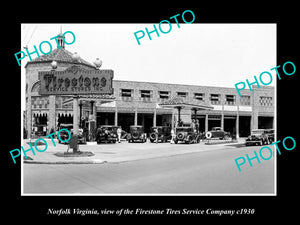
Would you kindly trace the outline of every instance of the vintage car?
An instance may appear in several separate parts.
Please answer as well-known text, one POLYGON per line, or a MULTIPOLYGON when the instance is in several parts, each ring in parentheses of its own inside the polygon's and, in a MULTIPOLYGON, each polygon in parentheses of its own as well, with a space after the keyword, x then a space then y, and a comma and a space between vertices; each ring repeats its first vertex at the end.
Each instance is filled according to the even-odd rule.
POLYGON ((274 129, 265 129, 264 133, 268 136, 268 144, 269 144, 273 143, 275 139, 274 134, 274 129))
POLYGON ((155 128, 156 130, 157 128, 158 136, 158 141, 165 142, 166 142, 171 139, 171 127, 165 126, 155 126, 157 127, 153 127, 150 129, 150 133, 149 138, 151 143, 155 142, 156 140, 155 128))
MULTIPOLYGON (((83 129, 78 129, 78 144, 86 144, 86 139, 83 133, 83 129)), ((73 124, 60 124, 60 130, 63 129, 67 129, 71 132, 73 129, 73 124)), ((67 133, 68 132, 63 130, 63 131, 60 132, 60 139, 63 140, 63 141, 68 139, 69 138, 69 134, 67 133)), ((64 144, 68 144, 69 142, 68 140, 67 142, 63 142, 64 144)), ((62 143, 59 139, 58 137, 58 142, 61 143, 62 143)))
POLYGON ((224 139, 226 139, 224 140, 229 139, 230 135, 230 133, 228 132, 223 131, 221 127, 213 127, 211 130, 205 133, 205 137, 208 139, 217 138, 222 140, 224 139))
POLYGON ((103 143, 116 143, 118 139, 117 136, 117 132, 118 126, 106 125, 101 125, 97 130, 96 134, 96 138, 97 144, 103 143))
POLYGON ((246 146, 254 144, 257 145, 257 144, 260 145, 269 144, 274 141, 274 130, 270 129, 254 129, 250 131, 252 132, 251 133, 246 140, 246 146))
POLYGON ((142 142, 146 142, 147 138, 146 132, 145 134, 144 131, 144 127, 142 126, 130 126, 130 132, 131 133, 127 134, 127 139, 129 143, 135 142, 137 141, 142 142))
POLYGON ((177 127, 175 130, 175 135, 176 135, 174 139, 174 143, 177 144, 179 142, 187 143, 190 144, 195 143, 199 143, 200 141, 200 135, 196 132, 194 128, 185 126, 181 126, 183 127, 177 127))
POLYGON ((46 131, 47 125, 35 125, 35 130, 34 134, 39 137, 42 136, 46 136, 46 131))

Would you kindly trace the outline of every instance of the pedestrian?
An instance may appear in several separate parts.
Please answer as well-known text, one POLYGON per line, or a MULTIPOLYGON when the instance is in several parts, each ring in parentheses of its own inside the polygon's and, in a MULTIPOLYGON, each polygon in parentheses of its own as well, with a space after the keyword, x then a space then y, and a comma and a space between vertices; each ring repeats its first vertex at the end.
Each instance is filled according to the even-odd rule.
POLYGON ((196 124, 195 125, 196 131, 199 135, 200 131, 200 126, 199 121, 200 120, 196 119, 196 124))
POLYGON ((192 128, 193 132, 196 132, 196 128, 195 121, 196 120, 192 119, 192 122, 190 126, 192 128))
POLYGON ((108 131, 109 130, 105 129, 104 132, 105 143, 107 144, 108 140, 108 131))
POLYGON ((155 128, 154 130, 156 142, 157 145, 158 142, 158 128, 155 128))
POLYGON ((121 127, 118 127, 117 129, 118 143, 122 142, 121 141, 121 135, 122 131, 121 127))
POLYGON ((174 144, 175 134, 175 133, 174 129, 171 129, 171 139, 170 144, 174 144))

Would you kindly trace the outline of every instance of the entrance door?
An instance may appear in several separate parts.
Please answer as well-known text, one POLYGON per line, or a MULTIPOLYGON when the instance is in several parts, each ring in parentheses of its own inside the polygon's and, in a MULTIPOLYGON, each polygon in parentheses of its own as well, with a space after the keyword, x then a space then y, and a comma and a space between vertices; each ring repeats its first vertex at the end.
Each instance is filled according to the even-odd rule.
POLYGON ((239 136, 242 137, 246 137, 250 135, 251 123, 251 116, 239 116, 239 136))
POLYGON ((236 117, 232 116, 228 117, 230 116, 224 116, 224 131, 229 132, 232 134, 236 132, 236 117))

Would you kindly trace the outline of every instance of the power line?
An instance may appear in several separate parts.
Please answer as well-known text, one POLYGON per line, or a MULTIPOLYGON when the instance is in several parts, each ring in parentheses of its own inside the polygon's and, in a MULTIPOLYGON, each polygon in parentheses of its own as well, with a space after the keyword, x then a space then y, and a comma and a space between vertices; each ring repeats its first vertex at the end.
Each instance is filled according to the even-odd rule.
POLYGON ((32 37, 36 30, 38 26, 39 25, 36 25, 32 33, 31 34, 31 35, 28 41, 27 42, 25 47, 27 48, 28 45, 32 38, 32 37))

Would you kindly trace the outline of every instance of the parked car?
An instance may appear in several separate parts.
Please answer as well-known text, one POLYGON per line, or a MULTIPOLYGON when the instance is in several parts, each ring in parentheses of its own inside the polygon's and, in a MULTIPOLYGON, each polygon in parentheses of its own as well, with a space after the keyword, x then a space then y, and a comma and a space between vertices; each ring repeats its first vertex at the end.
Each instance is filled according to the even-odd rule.
POLYGON ((274 134, 274 129, 265 129, 264 133, 268 136, 268 144, 269 144, 273 143, 275 139, 274 134))
POLYGON ((150 132, 149 138, 151 143, 153 143, 156 139, 156 135, 154 129, 157 129, 158 133, 158 141, 165 142, 166 142, 171 139, 171 127, 165 126, 157 126, 155 127, 151 127, 150 132))
POLYGON ((207 139, 218 138, 222 140, 225 139, 225 140, 229 138, 230 137, 230 133, 229 132, 225 132, 221 127, 213 127, 211 130, 205 133, 205 136, 207 139))
POLYGON ((130 132, 131 133, 127 134, 127 139, 129 143, 138 141, 142 142, 146 142, 147 138, 146 132, 145 134, 144 131, 144 127, 142 126, 130 126, 130 132))
POLYGON ((117 141, 117 132, 118 126, 106 125, 101 125, 97 130, 96 134, 96 138, 97 144, 104 143, 102 142, 109 143, 116 143, 117 141))
POLYGON ((274 130, 268 129, 267 130, 263 129, 254 129, 250 131, 252 132, 251 133, 246 140, 246 146, 253 144, 258 145, 256 144, 261 145, 268 144, 274 141, 274 130))
POLYGON ((36 129, 35 133, 34 134, 39 137, 42 136, 46 136, 46 129, 47 125, 35 125, 36 129))
MULTIPOLYGON (((83 133, 83 129, 78 129, 78 144, 86 144, 86 138, 84 134, 83 133)), ((58 138, 58 142, 61 143, 63 143, 59 140, 62 139, 60 140, 64 140, 63 141, 68 139, 69 137, 69 135, 66 130, 65 132, 64 130, 60 132, 60 139, 58 138)), ((60 129, 68 129, 70 134, 73 129, 73 124, 60 124, 60 129)), ((68 140, 67 142, 63 142, 64 144, 68 144, 69 142, 68 140)))
POLYGON ((177 144, 178 142, 182 142, 190 144, 195 143, 199 143, 200 141, 200 134, 196 133, 194 128, 185 126, 181 127, 177 127, 175 130, 175 133, 176 135, 174 139, 174 143, 177 144))

